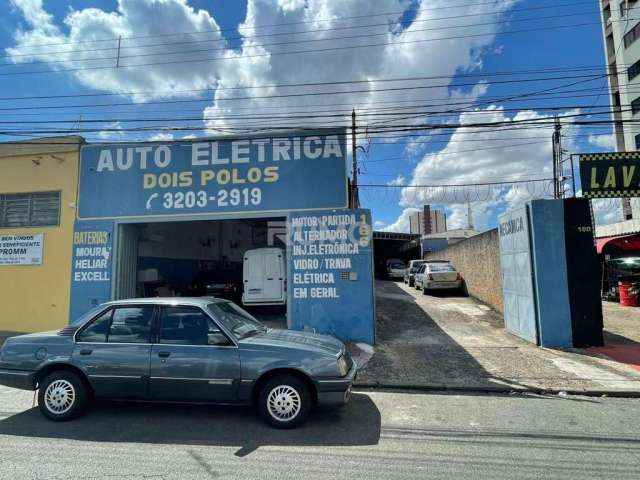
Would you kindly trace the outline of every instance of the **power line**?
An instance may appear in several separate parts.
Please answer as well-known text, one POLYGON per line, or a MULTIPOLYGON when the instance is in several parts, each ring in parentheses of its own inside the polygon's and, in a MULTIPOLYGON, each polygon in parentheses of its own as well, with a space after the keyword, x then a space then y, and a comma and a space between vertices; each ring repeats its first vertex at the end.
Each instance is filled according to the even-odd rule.
POLYGON ((540 27, 516 30, 507 30, 496 32, 462 35, 407 41, 387 42, 358 45, 350 45, 317 49, 298 50, 282 52, 270 52, 261 54, 228 56, 196 59, 189 59, 121 65, 117 68, 115 65, 103 66, 80 67, 50 70, 38 70, 14 72, 1 72, 0 76, 9 76, 51 73, 59 73, 94 70, 118 69, 120 70, 130 68, 191 63, 200 63, 249 58, 272 57, 276 56, 331 52, 364 48, 381 47, 392 45, 403 45, 468 38, 475 38, 489 36, 494 36, 498 34, 515 34, 583 27, 587 26, 600 25, 600 22, 585 22, 576 24, 540 27))
POLYGON ((506 185, 514 184, 531 183, 552 181, 554 178, 540 178, 538 179, 514 180, 509 181, 489 182, 482 182, 462 184, 441 184, 425 185, 405 184, 401 185, 393 184, 359 184, 359 186, 371 188, 430 188, 453 187, 474 187, 483 186, 506 185))
MULTIPOLYGON (((33 100, 67 98, 76 98, 110 96, 130 96, 185 93, 195 93, 219 91, 285 88, 319 86, 327 86, 363 83, 377 83, 451 79, 451 74, 441 74, 439 75, 383 78, 312 82, 287 83, 277 84, 218 87, 195 89, 160 91, 137 91, 110 93, 71 94, 61 95, 45 95, 0 97, 0 101, 17 100, 33 100)), ((599 77, 613 75, 615 74, 607 71, 606 67, 598 66, 591 67, 585 66, 577 66, 575 67, 555 67, 535 69, 489 72, 467 73, 456 74, 456 77, 465 78, 524 75, 538 73, 556 73, 583 72, 590 70, 603 73, 592 74, 599 77)))
MULTIPOLYGON (((477 82, 455 83, 428 85, 421 85, 409 87, 393 87, 377 89, 341 90, 337 91, 319 92, 309 92, 269 95, 217 98, 215 102, 262 99, 287 98, 332 95, 340 95, 358 93, 369 93, 398 91, 417 90, 441 88, 449 88, 467 86, 476 86, 477 82)), ((15 110, 51 109, 72 108, 87 108, 136 105, 188 103, 211 101, 208 99, 183 99, 181 100, 163 100, 144 102, 129 102, 94 104, 60 105, 43 105, 23 107, 6 107, 0 108, 0 111, 15 110)), ((583 75, 544 77, 510 80, 497 80, 492 82, 493 85, 500 84, 517 84, 537 82, 555 81, 581 78, 586 82, 598 80, 608 73, 599 75, 583 75)), ((564 88, 560 86, 556 88, 564 88)))
MULTIPOLYGON (((382 16, 403 15, 411 11, 418 13, 427 11, 448 10, 455 8, 460 8, 487 5, 495 5, 495 0, 489 0, 489 1, 452 5, 451 4, 445 7, 421 7, 418 9, 408 9, 401 11, 389 12, 351 16, 344 16, 337 18, 314 19, 305 21, 287 22, 276 24, 266 24, 251 26, 238 26, 221 29, 211 30, 204 30, 147 35, 128 36, 117 36, 101 39, 51 43, 34 44, 22 46, 19 48, 38 48, 46 46, 68 45, 94 43, 109 42, 115 42, 120 37, 124 40, 138 39, 143 38, 156 38, 176 36, 244 30, 255 30, 265 28, 314 23, 340 21, 363 18, 368 18, 382 16)), ((591 0, 584 1, 551 5, 543 7, 529 7, 528 10, 548 8, 558 8, 570 6, 587 5, 585 4, 593 5, 591 0)), ((506 13, 509 9, 493 12, 493 14, 506 13)), ((511 9, 511 11, 523 11, 523 9, 511 9)))
MULTIPOLYGON (((0 63, 0 67, 5 66, 13 67, 18 66, 97 61, 117 60, 121 61, 125 59, 173 55, 182 55, 198 53, 206 53, 220 51, 229 51, 227 47, 186 50, 153 52, 130 55, 105 56, 89 58, 83 58, 24 62, 0 63)), ((387 27, 386 31, 378 33, 371 33, 309 39, 293 40, 260 44, 259 47, 267 47, 332 41, 349 40, 382 36, 387 36, 391 33, 388 29, 388 23, 379 23, 359 26, 354 26, 331 29, 310 30, 305 32, 295 32, 286 34, 302 34, 344 29, 368 28, 382 26, 387 27)), ((579 16, 589 16, 599 13, 595 12, 574 12, 566 14, 562 14, 503 20, 495 20, 491 22, 485 22, 406 30, 402 31, 403 35, 435 31, 484 26, 491 26, 503 24, 556 19, 579 16)), ((139 49, 153 47, 169 47, 177 45, 218 42, 226 42, 230 40, 244 40, 244 36, 233 38, 214 40, 205 40, 171 43, 160 43, 148 45, 122 47, 118 50, 129 49, 139 49)), ((0 58, 13 58, 19 56, 35 56, 44 54, 50 55, 91 52, 92 50, 79 50, 75 51, 47 52, 38 52, 34 54, 21 54, 0 56, 0 58)), ((415 20, 414 23, 460 18, 457 16, 415 20)), ((119 47, 110 47, 103 49, 97 49, 93 51, 116 51, 119 47)), ((283 33, 270 35, 285 35, 283 33)), ((480 14, 484 15, 495 15, 493 14, 480 14)))

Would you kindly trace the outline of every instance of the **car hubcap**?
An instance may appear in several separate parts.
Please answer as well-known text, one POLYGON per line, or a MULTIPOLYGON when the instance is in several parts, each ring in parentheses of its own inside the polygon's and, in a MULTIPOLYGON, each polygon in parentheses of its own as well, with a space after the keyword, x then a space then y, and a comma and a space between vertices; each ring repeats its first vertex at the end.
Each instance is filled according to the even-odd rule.
POLYGON ((301 399, 299 394, 292 386, 282 385, 272 389, 268 396, 267 403, 268 411, 273 418, 279 421, 289 421, 295 418, 299 413, 301 406, 301 399))
POLYGON ((73 406, 75 399, 75 390, 72 384, 66 380, 56 380, 47 387, 44 397, 46 408, 51 412, 58 415, 65 413, 73 406))

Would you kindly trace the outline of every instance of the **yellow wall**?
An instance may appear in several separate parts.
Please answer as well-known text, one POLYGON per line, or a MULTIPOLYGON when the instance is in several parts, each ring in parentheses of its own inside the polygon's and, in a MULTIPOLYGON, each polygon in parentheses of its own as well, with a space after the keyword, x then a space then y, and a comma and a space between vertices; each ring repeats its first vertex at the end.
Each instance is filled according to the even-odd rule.
POLYGON ((44 141, 42 145, 0 144, 0 193, 13 193, 61 190, 60 226, 54 227, 36 227, 12 229, 0 228, 0 235, 13 234, 44 234, 42 265, 0 266, 0 331, 29 332, 56 329, 68 323, 73 228, 75 215, 79 154, 79 136, 55 139, 66 144, 54 144, 44 141))

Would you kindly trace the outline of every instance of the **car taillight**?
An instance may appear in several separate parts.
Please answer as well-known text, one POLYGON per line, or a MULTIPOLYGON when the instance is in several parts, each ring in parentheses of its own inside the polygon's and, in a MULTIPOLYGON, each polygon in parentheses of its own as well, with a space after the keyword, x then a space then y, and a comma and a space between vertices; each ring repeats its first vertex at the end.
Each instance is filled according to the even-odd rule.
POLYGON ((434 279, 433 275, 431 274, 429 274, 428 277, 429 280, 433 281, 434 279))
POLYGON ((457 273, 456 278, 456 280, 460 280, 461 278, 461 277, 460 273, 457 273))

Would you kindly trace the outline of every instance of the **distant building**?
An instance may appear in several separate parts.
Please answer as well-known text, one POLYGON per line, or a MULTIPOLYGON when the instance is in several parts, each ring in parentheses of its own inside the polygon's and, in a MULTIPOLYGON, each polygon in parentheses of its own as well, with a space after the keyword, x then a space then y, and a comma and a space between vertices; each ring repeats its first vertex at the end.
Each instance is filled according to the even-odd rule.
POLYGON ((447 228, 446 215, 440 211, 432 209, 430 205, 424 205, 423 210, 416 212, 410 216, 409 221, 411 234, 428 235, 438 233, 446 232, 447 228))
MULTIPOLYGON (((640 114, 640 47, 640 24, 638 20, 640 13, 640 3, 636 0, 600 0, 605 52, 609 74, 608 79, 614 123, 616 151, 633 151, 640 150, 640 124, 636 123, 640 114)), ((623 199, 623 220, 640 219, 640 199, 623 199)))

